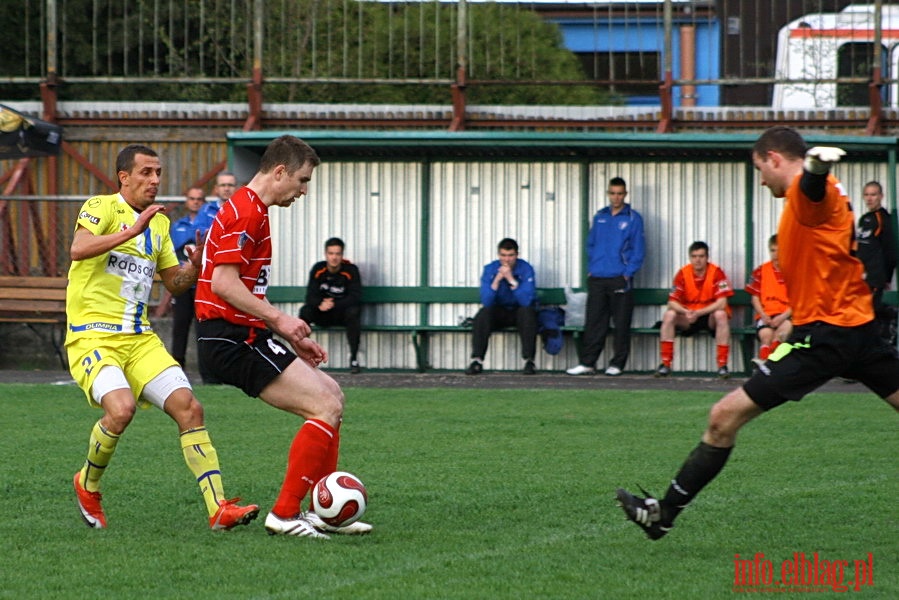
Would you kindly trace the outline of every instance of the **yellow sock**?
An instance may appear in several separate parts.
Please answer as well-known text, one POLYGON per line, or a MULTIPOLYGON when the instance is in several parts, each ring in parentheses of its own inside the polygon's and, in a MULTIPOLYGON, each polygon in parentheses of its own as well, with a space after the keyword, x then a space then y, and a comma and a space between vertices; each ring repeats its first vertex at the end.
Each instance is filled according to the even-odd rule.
POLYGON ((91 432, 87 457, 86 461, 81 470, 81 478, 82 484, 87 491, 94 492, 99 491, 99 481, 111 459, 114 453, 120 436, 109 432, 98 421, 93 427, 91 432))
POLYGON ((195 476, 200 487, 209 516, 214 516, 219 508, 218 501, 225 499, 217 454, 205 427, 200 427, 183 431, 180 436, 182 450, 186 463, 195 476))

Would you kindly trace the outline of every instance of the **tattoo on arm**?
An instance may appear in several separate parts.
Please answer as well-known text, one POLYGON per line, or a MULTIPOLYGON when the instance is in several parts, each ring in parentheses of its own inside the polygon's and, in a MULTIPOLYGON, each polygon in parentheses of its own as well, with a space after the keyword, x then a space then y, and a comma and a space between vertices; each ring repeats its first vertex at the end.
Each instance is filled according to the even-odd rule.
POLYGON ((198 279, 199 271, 196 267, 191 264, 187 264, 180 267, 173 277, 172 282, 174 287, 185 290, 194 285, 195 285, 198 279))

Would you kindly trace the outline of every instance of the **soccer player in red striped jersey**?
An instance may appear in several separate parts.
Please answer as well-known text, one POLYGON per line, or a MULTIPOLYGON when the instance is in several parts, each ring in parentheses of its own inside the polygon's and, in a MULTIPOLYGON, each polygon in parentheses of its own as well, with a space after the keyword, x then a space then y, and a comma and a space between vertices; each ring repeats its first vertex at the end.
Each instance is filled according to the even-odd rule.
POLYGON ((327 532, 358 534, 368 532, 372 526, 359 522, 338 529, 327 525, 311 511, 304 513, 300 505, 318 479, 336 470, 344 396, 337 382, 317 367, 328 359, 326 351, 309 337, 311 330, 304 320, 281 311, 265 299, 270 279, 272 248, 268 213, 271 206, 288 207, 305 194, 314 170, 321 162, 314 150, 301 140, 287 134, 272 141, 263 154, 257 174, 221 207, 210 229, 205 247, 203 268, 197 284, 195 308, 198 320, 198 357, 204 368, 223 382, 240 388, 247 394, 304 419, 289 449, 285 477, 278 497, 264 524, 269 533, 327 539, 327 532), (274 337, 276 333, 289 347, 274 337))
POLYGON ((797 401, 836 376, 859 381, 899 411, 899 359, 896 349, 881 339, 874 318, 871 293, 864 281, 862 264, 855 256, 854 220, 849 199, 840 183, 829 170, 846 152, 829 146, 808 149, 802 136, 793 129, 781 126, 770 128, 755 142, 751 157, 763 184, 778 198, 786 198, 778 230, 779 260, 793 311, 794 332, 743 385, 725 396, 710 409, 708 425, 698 446, 691 452, 661 499, 637 496, 619 488, 616 496, 628 519, 640 526, 651 540, 658 540, 670 531, 678 514, 723 469, 733 448, 738 431, 751 420, 788 401, 797 401))

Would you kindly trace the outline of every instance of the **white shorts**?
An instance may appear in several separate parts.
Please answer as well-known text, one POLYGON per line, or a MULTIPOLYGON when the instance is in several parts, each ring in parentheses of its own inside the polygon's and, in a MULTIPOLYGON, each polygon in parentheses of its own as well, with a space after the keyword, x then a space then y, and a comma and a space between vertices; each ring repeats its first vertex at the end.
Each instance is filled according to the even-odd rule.
MULTIPOLYGON (((163 411, 166 399, 176 390, 183 388, 192 389, 188 379, 180 367, 169 367, 145 385, 142 394, 142 399, 163 411)), ((130 385, 121 369, 113 365, 106 365, 101 368, 94 379, 91 389, 91 396, 98 405, 102 405, 102 399, 107 393, 119 389, 130 389, 130 385)))

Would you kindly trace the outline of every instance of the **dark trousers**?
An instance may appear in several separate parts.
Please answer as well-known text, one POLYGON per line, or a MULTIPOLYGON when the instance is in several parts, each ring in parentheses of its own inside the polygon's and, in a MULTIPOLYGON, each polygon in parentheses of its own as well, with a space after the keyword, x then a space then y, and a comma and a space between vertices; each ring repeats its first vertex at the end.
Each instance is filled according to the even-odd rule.
POLYGON ((300 318, 311 324, 316 324, 322 327, 337 326, 345 326, 350 353, 350 361, 357 361, 357 355, 360 344, 361 332, 361 307, 357 305, 348 307, 344 309, 332 309, 328 311, 320 311, 316 306, 304 305, 300 311, 300 318))
POLYGON ((588 281, 588 293, 585 317, 585 328, 583 334, 580 363, 584 365, 594 367, 603 349, 610 326, 610 319, 614 324, 614 354, 609 364, 623 370, 629 357, 630 343, 630 328, 634 305, 633 293, 632 289, 625 290, 626 280, 622 277, 603 278, 590 277, 588 281))
POLYGON ((520 336, 522 348, 522 358, 526 360, 533 360, 536 353, 536 347, 537 313, 535 307, 519 307, 510 309, 499 306, 482 307, 476 315, 473 324, 473 348, 471 357, 483 359, 486 353, 491 332, 507 327, 516 327, 520 336))
MULTIPOLYGON (((196 290, 192 287, 181 295, 172 298, 172 342, 171 353, 173 357, 182 367, 186 369, 186 359, 187 347, 191 326, 196 324, 196 320, 194 307, 196 290)), ((207 384, 216 384, 221 383, 219 379, 208 372, 201 362, 198 366, 202 381, 207 384)))
POLYGON ((882 338, 888 341, 891 345, 895 345, 896 341, 896 331, 897 311, 896 307, 888 305, 883 302, 884 286, 878 287, 871 287, 873 304, 873 308, 875 313, 875 319, 878 323, 882 338))
POLYGON ((191 327, 195 320, 194 305, 196 288, 191 288, 182 294, 172 298, 172 336, 171 355, 184 368, 186 363, 186 351, 191 327))

